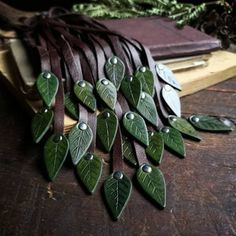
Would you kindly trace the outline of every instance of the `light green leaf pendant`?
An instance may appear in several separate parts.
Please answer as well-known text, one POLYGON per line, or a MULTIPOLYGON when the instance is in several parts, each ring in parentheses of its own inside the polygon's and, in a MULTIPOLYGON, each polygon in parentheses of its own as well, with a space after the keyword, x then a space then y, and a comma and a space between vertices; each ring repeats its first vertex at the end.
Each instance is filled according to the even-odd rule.
POLYGON ((58 79, 53 73, 49 72, 42 72, 38 77, 36 81, 36 86, 39 93, 41 97, 45 104, 49 107, 51 106, 54 99, 58 90, 59 83, 58 79))
POLYGON ((75 95, 73 95, 68 92, 67 94, 66 92, 64 99, 64 103, 66 110, 70 117, 76 120, 80 119, 79 118, 79 115, 78 104, 74 96, 75 95))
POLYGON ((114 219, 118 219, 122 213, 126 206, 130 197, 132 189, 132 184, 130 180, 124 173, 120 171, 115 171, 117 172, 112 173, 106 180, 104 184, 104 193, 106 202, 109 210, 111 214, 114 219))
POLYGON ((140 80, 135 77, 131 76, 126 76, 123 80, 121 86, 121 90, 125 97, 132 106, 136 108, 138 105, 141 98, 142 86, 140 80))
POLYGON ((160 164, 162 160, 164 149, 164 141, 162 135, 158 132, 150 132, 149 135, 149 144, 145 151, 146 151, 146 153, 149 157, 152 162, 157 165, 158 164, 160 164))
POLYGON ((118 58, 119 57, 114 56, 110 58, 109 58, 106 64, 105 65, 105 70, 107 77, 115 86, 118 91, 124 77, 125 69, 124 63, 118 58))
POLYGON ((146 194, 160 206, 163 208, 166 206, 166 186, 164 177, 162 173, 159 169, 148 164, 142 164, 136 173, 137 181, 139 185, 146 194))
POLYGON ((44 109, 44 110, 39 112, 35 114, 32 120, 31 127, 31 131, 33 138, 33 139, 35 143, 39 143, 40 141, 44 136, 50 127, 52 123, 53 117, 53 113, 52 111, 48 109, 44 109))
POLYGON ((116 88, 113 83, 106 79, 100 79, 96 84, 96 88, 97 92, 102 100, 106 103, 107 106, 113 110, 114 110, 117 99, 117 93, 116 88))
POLYGON ((131 143, 128 139, 129 138, 124 138, 122 143, 123 155, 124 159, 129 163, 134 166, 137 166, 138 165, 134 149, 131 143))
POLYGON ((168 119, 169 123, 172 127, 176 129, 186 136, 198 141, 202 140, 201 139, 198 134, 197 132, 191 124, 184 118, 182 118, 174 116, 169 116, 168 119))
POLYGON ((44 160, 48 175, 50 180, 53 180, 57 175, 62 166, 65 161, 69 148, 69 143, 67 139, 64 135, 57 135, 53 134, 47 141, 44 147, 44 160))
POLYGON ((140 114, 148 121, 155 126, 158 126, 158 112, 157 114, 156 106, 153 99, 148 93, 144 92, 141 93, 141 98, 138 104, 137 109, 140 114))
POLYGON ((175 77, 175 76, 171 70, 166 66, 160 63, 159 62, 156 66, 156 71, 159 76, 162 80, 170 85, 175 88, 179 90, 181 90, 181 86, 180 84, 175 77))
POLYGON ((199 130, 213 132, 228 132, 233 130, 234 128, 234 126, 231 121, 225 118, 218 118, 213 116, 203 115, 198 114, 200 115, 194 115, 189 118, 190 123, 197 129, 199 130))
POLYGON ((106 109, 98 115, 97 120, 97 134, 106 151, 109 152, 111 149, 113 145, 116 135, 118 127, 118 119, 115 113, 112 111, 108 109, 106 109))
POLYGON ((142 90, 147 93, 151 96, 153 97, 154 95, 154 78, 152 73, 149 68, 142 66, 143 67, 139 67, 135 74, 135 77, 139 79, 142 85, 142 90))
POLYGON ((123 124, 126 130, 134 137, 142 143, 146 145, 147 146, 149 145, 148 132, 144 119, 138 114, 134 112, 126 112, 123 118, 123 124))
POLYGON ((164 143, 166 146, 177 154, 178 154, 182 157, 185 157, 186 155, 185 147, 183 139, 181 133, 177 130, 173 128, 167 126, 162 128, 160 134, 162 135, 164 142, 164 143))
POLYGON ((76 166, 82 157, 86 152, 90 145, 92 141, 93 135, 91 128, 85 123, 83 122, 79 122, 73 127, 69 133, 69 137, 68 135, 70 147, 70 152, 72 159, 73 164, 76 166))
POLYGON ((102 159, 93 154, 87 153, 81 158, 76 167, 76 172, 79 178, 89 192, 93 194, 96 189, 97 185, 100 179, 102 172, 102 159))
POLYGON ((88 82, 84 80, 82 80, 75 83, 74 88, 74 92, 76 96, 79 100, 84 105, 93 111, 96 111, 97 106, 96 103, 96 99, 93 93, 93 86, 88 82))

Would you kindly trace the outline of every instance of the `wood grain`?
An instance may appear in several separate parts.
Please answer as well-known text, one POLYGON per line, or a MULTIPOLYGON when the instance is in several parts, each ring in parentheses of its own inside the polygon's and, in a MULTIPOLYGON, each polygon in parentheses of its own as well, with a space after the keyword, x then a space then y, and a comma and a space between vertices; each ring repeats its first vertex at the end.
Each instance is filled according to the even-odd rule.
MULTIPOLYGON (((187 158, 180 159, 165 151, 163 162, 160 167, 165 176, 167 184, 167 207, 163 211, 159 210, 142 196, 136 186, 134 186, 130 201, 121 219, 117 222, 112 221, 106 210, 100 191, 96 192, 93 196, 87 195, 76 178, 69 158, 56 180, 51 184, 46 180, 44 168, 42 162, 42 146, 33 144, 30 137, 29 118, 0 82, 0 127, 1 131, 0 142, 0 235, 35 236, 41 235, 46 236, 55 236, 66 235, 70 236, 85 235, 119 235, 123 236, 138 235, 164 235, 186 235, 190 236, 201 235, 207 236, 224 235, 236 235, 236 213, 235 197, 236 187, 235 183, 236 175, 235 149, 236 141, 236 131, 229 134, 221 134, 201 133, 202 141, 198 143, 186 140, 187 158)), ((226 82, 216 85, 193 95, 185 97, 181 99, 183 111, 185 115, 197 112, 218 115, 226 115, 236 121, 235 99, 236 95, 236 79, 231 79, 226 82)), ((105 158, 102 180, 98 185, 100 190, 104 180, 109 173, 108 156, 99 151, 100 156, 105 158)), ((130 167, 125 166, 126 173, 132 177, 134 172, 130 167)))

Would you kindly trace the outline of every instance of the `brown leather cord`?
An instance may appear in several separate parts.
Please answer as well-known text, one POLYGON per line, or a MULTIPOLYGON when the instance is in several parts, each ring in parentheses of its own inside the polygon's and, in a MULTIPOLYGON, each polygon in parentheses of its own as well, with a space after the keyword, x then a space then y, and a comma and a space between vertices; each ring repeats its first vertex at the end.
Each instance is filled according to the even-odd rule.
POLYGON ((59 85, 57 94, 56 94, 54 110, 54 133, 57 135, 62 135, 64 132, 64 91, 63 86, 61 69, 60 58, 56 50, 52 48, 50 44, 48 44, 49 48, 49 53, 51 64, 51 66, 52 70, 57 77, 59 81, 59 85))

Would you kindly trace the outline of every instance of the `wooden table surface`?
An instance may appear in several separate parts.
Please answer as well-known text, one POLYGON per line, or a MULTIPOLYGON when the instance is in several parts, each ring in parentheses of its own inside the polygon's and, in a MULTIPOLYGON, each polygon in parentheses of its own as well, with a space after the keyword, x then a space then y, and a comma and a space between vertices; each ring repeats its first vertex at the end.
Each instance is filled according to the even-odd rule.
MULTIPOLYGON (((0 222, 0 235, 31 236, 35 235, 52 236, 100 235, 104 236, 113 235, 163 235, 167 236, 172 235, 201 236, 214 235, 236 235, 236 130, 229 134, 222 134, 200 133, 203 139, 200 143, 186 140, 187 158, 180 159, 165 151, 163 162, 160 167, 165 176, 167 184, 167 207, 163 210, 159 210, 142 196, 134 185, 130 201, 120 220, 116 222, 112 221, 105 207, 100 191, 103 180, 109 173, 109 165, 105 162, 103 175, 98 191, 92 196, 86 194, 76 178, 69 160, 53 184, 49 184, 46 180, 42 163, 42 146, 33 144, 30 137, 30 120, 21 108, 0 83, 0 222)), ((181 99, 183 114, 202 113, 229 117, 236 123, 236 79, 232 79, 208 89, 181 99)), ((126 173, 132 176, 133 170, 125 166, 126 173)))

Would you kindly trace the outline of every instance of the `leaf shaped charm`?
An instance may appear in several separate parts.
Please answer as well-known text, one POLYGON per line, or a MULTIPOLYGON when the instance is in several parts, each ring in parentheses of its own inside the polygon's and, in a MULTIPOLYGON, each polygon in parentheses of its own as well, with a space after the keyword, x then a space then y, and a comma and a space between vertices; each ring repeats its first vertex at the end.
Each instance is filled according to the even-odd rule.
POLYGON ((97 120, 97 134, 106 151, 110 151, 113 145, 116 135, 118 127, 118 119, 115 113, 112 111, 108 109, 106 109, 98 115, 97 120))
POLYGON ((59 83, 58 79, 53 73, 49 72, 42 72, 38 77, 36 81, 36 86, 39 93, 45 104, 49 107, 51 106, 54 99, 56 95, 58 89, 59 83))
POLYGON ((165 82, 178 90, 181 90, 181 86, 175 77, 172 71, 166 66, 162 64, 158 63, 156 66, 156 71, 159 77, 165 82))
POLYGON ((142 90, 147 93, 151 96, 153 97, 154 95, 154 78, 152 72, 146 67, 142 66, 136 71, 135 76, 135 77, 139 79, 142 85, 142 90))
POLYGON ((186 119, 174 116, 169 116, 168 119, 170 125, 174 128, 181 132, 183 134, 196 140, 200 141, 201 139, 198 135, 197 131, 193 128, 193 127, 186 119))
POLYGON ((76 124, 71 130, 68 137, 69 139, 70 148, 70 152, 72 159, 74 165, 75 165, 79 162, 82 157, 86 152, 90 145, 92 141, 93 135, 91 128, 85 123, 84 122, 80 122, 76 124))
POLYGON ((180 155, 180 156, 185 157, 186 155, 184 142, 180 132, 177 130, 173 128, 169 127, 166 126, 161 129, 161 134, 163 138, 164 142, 164 144, 168 147, 173 151, 180 155))
POLYGON ((189 118, 189 120, 194 127, 198 129, 203 131, 218 132, 225 132, 232 131, 233 129, 233 127, 232 122, 231 122, 227 119, 219 118, 212 116, 202 115, 198 114, 200 115, 194 115, 189 118))
POLYGON ((106 64, 105 65, 105 70, 107 77, 115 86, 118 91, 124 77, 125 69, 124 63, 118 57, 114 56, 110 58, 109 58, 106 64))
POLYGON ((97 92, 101 98, 108 106, 109 107, 113 110, 114 110, 117 99, 117 95, 116 88, 113 83, 106 79, 100 79, 96 84, 96 88, 97 92))
POLYGON ((128 138, 124 138, 123 141, 122 145, 123 151, 123 155, 126 161, 127 160, 131 165, 136 166, 138 165, 136 157, 133 146, 132 145, 129 141, 128 138))
POLYGON ((64 103, 66 110, 69 114, 71 117, 72 118, 78 120, 79 118, 79 114, 78 105, 76 101, 74 96, 68 92, 67 94, 66 92, 64 99, 64 103))
POLYGON ((123 80, 121 86, 122 93, 123 93, 125 97, 128 101, 129 103, 135 107, 138 105, 141 97, 142 86, 140 80, 134 77, 130 76, 126 76, 123 80))
POLYGON ((158 132, 151 132, 149 135, 149 144, 145 151, 146 151, 146 153, 154 164, 160 164, 162 160, 164 149, 164 141, 162 135, 158 132))
POLYGON ((162 89, 162 96, 164 100, 168 106, 171 110, 176 116, 181 117, 181 106, 179 97, 176 91, 169 85, 165 85, 162 89))
POLYGON ((126 206, 130 197, 132 189, 132 185, 130 180, 125 174, 120 171, 116 171, 107 178, 104 184, 104 188, 105 198, 109 209, 114 219, 118 219, 126 206))
POLYGON ((40 141, 46 133, 50 127, 52 123, 53 117, 53 113, 52 111, 48 109, 44 109, 44 110, 35 114, 32 120, 31 126, 31 130, 34 142, 36 143, 40 142, 40 141))
POLYGON ((96 107, 97 107, 96 103, 96 99, 93 93, 93 86, 88 82, 84 80, 80 80, 82 81, 78 81, 74 86, 74 92, 76 96, 79 100, 80 101, 87 107, 93 111, 96 111, 96 107))
POLYGON ((148 164, 144 164, 139 167, 139 168, 136 174, 137 180, 138 183, 145 193, 152 199, 162 207, 164 208, 166 205, 166 186, 164 177, 162 173, 159 169, 152 166, 148 164))
POLYGON ((90 193, 94 193, 95 190, 100 179, 102 172, 102 160, 93 154, 88 153, 84 155, 78 163, 76 167, 76 171, 78 176, 86 188, 90 193))
POLYGON ((158 116, 155 104, 153 99, 148 93, 144 92, 141 93, 141 98, 138 104, 137 109, 142 116, 152 124, 155 126, 158 126, 158 116))
POLYGON ((131 135, 144 144, 148 146, 149 144, 148 133, 146 125, 144 119, 138 114, 134 112, 126 112, 123 118, 123 124, 125 128, 131 135))
POLYGON ((64 162, 68 153, 69 147, 69 143, 67 139, 64 135, 57 135, 53 134, 47 141, 44 147, 44 160, 48 174, 48 175, 51 181, 52 180, 56 177, 64 162))

